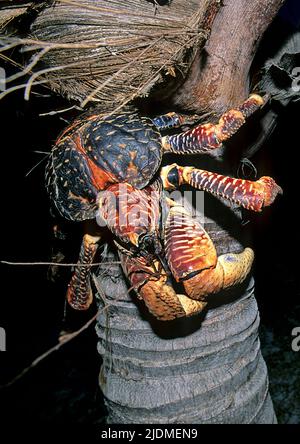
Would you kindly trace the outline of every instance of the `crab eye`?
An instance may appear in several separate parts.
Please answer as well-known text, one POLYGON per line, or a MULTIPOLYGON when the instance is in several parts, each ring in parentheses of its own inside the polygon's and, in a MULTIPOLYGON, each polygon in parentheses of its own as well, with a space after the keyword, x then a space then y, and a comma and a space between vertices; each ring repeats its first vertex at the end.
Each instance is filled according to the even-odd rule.
POLYGON ((170 169, 167 177, 170 184, 177 188, 178 188, 180 180, 178 170, 175 166, 174 168, 170 169))
POLYGON ((146 252, 149 256, 153 255, 155 256, 161 253, 161 245, 158 239, 157 234, 158 233, 148 233, 139 236, 138 245, 138 247, 141 252, 146 252))

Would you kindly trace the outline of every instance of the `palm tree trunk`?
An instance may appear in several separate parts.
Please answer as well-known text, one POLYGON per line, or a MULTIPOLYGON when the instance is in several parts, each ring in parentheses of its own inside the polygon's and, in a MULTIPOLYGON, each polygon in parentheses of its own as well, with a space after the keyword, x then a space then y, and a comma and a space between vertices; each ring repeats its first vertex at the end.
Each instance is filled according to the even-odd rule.
MULTIPOLYGON (((99 380, 108 411, 107 423, 149 423, 153 424, 174 423, 219 423, 277 423, 268 389, 268 379, 266 366, 261 354, 258 334, 259 320, 258 309, 254 295, 254 281, 252 277, 242 286, 223 296, 223 305, 210 308, 205 316, 166 322, 157 321, 130 297, 120 269, 117 265, 108 265, 107 268, 102 268, 98 278, 106 294, 103 304, 109 307, 99 314, 97 329, 99 340, 98 349, 103 358, 103 363, 99 380)), ((228 251, 240 251, 241 245, 218 226, 212 223, 207 226, 211 236, 215 241, 219 254, 228 251)))
MULTIPOLYGON (((100 379, 100 386, 106 398, 108 413, 107 423, 149 423, 153 424, 180 423, 215 423, 219 424, 238 423, 275 423, 276 420, 268 390, 267 368, 261 354, 258 336, 259 317, 254 294, 254 283, 252 279, 247 287, 241 294, 237 302, 210 311, 201 325, 193 332, 181 337, 166 338, 154 333, 149 322, 141 317, 136 306, 125 298, 112 302, 110 311, 114 313, 111 317, 109 341, 106 336, 106 316, 100 316, 97 330, 99 337, 99 352, 104 358, 100 379)), ((181 331, 190 329, 192 325, 182 324, 181 331)), ((109 287, 124 294, 119 285, 109 287)), ((165 331, 167 337, 171 332, 165 331)))

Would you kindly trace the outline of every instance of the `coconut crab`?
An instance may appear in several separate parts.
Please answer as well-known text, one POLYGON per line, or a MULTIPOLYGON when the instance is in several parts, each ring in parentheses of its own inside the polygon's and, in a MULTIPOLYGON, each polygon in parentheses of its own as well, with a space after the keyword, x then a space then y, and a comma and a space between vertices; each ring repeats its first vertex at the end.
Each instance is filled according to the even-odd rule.
MULTIPOLYGON (((99 217, 115 235, 123 270, 151 312, 159 319, 167 320, 200 312, 206 304, 207 296, 234 285, 244 280, 252 266, 253 252, 249 247, 239 254, 229 254, 218 257, 212 241, 202 226, 181 206, 163 197, 162 190, 172 190, 184 184, 203 190, 230 200, 249 210, 258 211, 272 203, 281 189, 272 178, 266 176, 254 181, 233 178, 200 169, 173 164, 160 168, 163 153, 188 154, 203 154, 217 149, 243 125, 248 117, 264 104, 264 99, 253 93, 241 106, 226 112, 216 124, 206 123, 175 135, 162 136, 160 130, 167 128, 180 127, 187 119, 182 115, 171 113, 151 119, 131 110, 116 114, 99 114, 95 111, 81 116, 76 120, 60 135, 51 152, 46 169, 46 186, 51 199, 60 214, 71 221, 89 221, 99 217), (169 278, 169 270, 177 281, 182 281, 186 295, 176 295, 169 278), (139 224, 128 222, 128 216, 132 211, 141 216, 139 224)), ((78 264, 68 287, 67 300, 74 309, 87 309, 92 301, 92 293, 89 277, 90 268, 101 240, 101 231, 87 231, 83 238, 78 264)))

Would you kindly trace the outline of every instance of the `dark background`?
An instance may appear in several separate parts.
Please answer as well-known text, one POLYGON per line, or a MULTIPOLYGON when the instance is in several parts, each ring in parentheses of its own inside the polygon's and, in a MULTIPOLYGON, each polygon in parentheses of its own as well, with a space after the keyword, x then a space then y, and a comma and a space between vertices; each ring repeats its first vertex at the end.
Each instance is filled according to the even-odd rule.
MULTIPOLYGON (((255 264, 256 294, 262 319, 261 334, 263 352, 269 368, 271 394, 279 421, 283 423, 300 423, 300 353, 293 352, 291 346, 292 339, 291 332, 295 326, 300 326, 300 308, 299 261, 297 255, 300 243, 300 233, 298 227, 299 177, 299 130, 300 104, 294 103, 279 110, 278 126, 266 145, 251 159, 258 170, 258 176, 272 175, 284 190, 284 194, 273 206, 258 216, 250 217, 255 246, 256 260, 255 264)), ((73 110, 51 116, 38 115, 70 106, 68 102, 52 94, 45 88, 36 88, 29 102, 24 102, 22 92, 12 93, 0 102, 1 152, 1 252, 0 259, 19 262, 49 261, 53 242, 49 202, 44 187, 44 161, 28 175, 29 170, 45 156, 33 151, 49 151, 59 132, 77 112, 73 110)), ((7 415, 16 419, 55 424, 77 423, 87 424, 103 422, 104 408, 97 380, 101 361, 96 349, 96 337, 93 326, 78 337, 49 356, 10 387, 2 388, 0 394, 7 415)), ((14 266, 1 264, 1 293, 0 326, 6 329, 7 337, 7 351, 0 353, 1 365, 1 380, 4 385, 36 358, 57 343, 60 331, 64 328, 64 296, 71 270, 63 269, 58 283, 54 284, 47 279, 47 266, 14 266)), ((270 32, 275 33, 282 23, 291 27, 299 25, 300 19, 299 7, 295 1, 291 1, 270 32)), ((79 246, 79 229, 73 226, 71 235, 66 242, 68 254, 65 261, 75 261, 79 246)), ((74 326, 80 326, 94 313, 92 309, 89 313, 72 319, 74 326)))

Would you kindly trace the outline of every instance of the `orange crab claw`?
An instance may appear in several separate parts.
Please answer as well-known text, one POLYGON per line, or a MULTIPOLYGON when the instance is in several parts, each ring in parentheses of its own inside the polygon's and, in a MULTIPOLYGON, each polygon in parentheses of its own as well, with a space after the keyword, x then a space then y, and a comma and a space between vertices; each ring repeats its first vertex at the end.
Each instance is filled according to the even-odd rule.
POLYGON ((247 277, 251 269, 254 257, 253 249, 247 248, 241 253, 236 254, 230 253, 218 257, 212 241, 209 236, 200 223, 193 219, 189 213, 181 206, 177 205, 170 208, 165 226, 165 253, 168 264, 175 279, 182 282, 188 296, 193 299, 200 300, 206 300, 208 295, 217 293, 222 290, 231 287, 240 283, 247 277))

